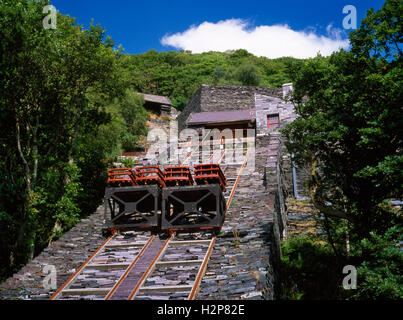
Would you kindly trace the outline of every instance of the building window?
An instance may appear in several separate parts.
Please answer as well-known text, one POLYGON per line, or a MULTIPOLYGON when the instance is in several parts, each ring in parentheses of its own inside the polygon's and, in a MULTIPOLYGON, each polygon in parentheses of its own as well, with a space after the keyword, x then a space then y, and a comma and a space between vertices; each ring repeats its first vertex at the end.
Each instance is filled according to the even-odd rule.
POLYGON ((279 126, 279 115, 277 114, 267 115, 267 127, 270 128, 278 128, 279 126))

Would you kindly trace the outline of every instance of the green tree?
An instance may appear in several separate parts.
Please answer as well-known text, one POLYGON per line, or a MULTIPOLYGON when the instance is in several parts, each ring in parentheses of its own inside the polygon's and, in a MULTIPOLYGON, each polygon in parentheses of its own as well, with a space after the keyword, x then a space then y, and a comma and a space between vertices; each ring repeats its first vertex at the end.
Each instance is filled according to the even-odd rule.
POLYGON ((218 84, 221 78, 222 79, 225 75, 225 73, 222 67, 223 66, 217 66, 215 70, 213 76, 213 80, 214 84, 218 84))
POLYGON ((136 149, 140 137, 147 135, 147 128, 146 123, 148 119, 148 113, 143 106, 144 104, 144 98, 130 89, 126 89, 124 96, 120 98, 116 98, 111 107, 116 110, 115 116, 117 115, 122 125, 121 131, 120 136, 121 134, 120 140, 124 151, 132 151, 136 149))
POLYGON ((5 195, 1 198, 1 232, 7 233, 7 243, 3 245, 1 255, 2 265, 8 266, 7 273, 18 267, 39 251, 51 238, 55 227, 68 228, 76 221, 80 210, 77 204, 78 195, 81 191, 80 177, 87 175, 75 164, 80 135, 95 131, 99 125, 107 122, 108 118, 102 108, 105 104, 91 98, 91 94, 105 100, 122 92, 117 72, 117 60, 112 41, 105 37, 105 31, 98 26, 91 25, 88 31, 77 25, 73 18, 57 14, 57 29, 43 29, 42 22, 44 15, 42 9, 50 1, 5 0, 0 3, 0 110, 0 125, 2 132, 0 139, 1 169, 0 193, 5 195))
POLYGON ((368 10, 367 15, 362 21, 362 24, 360 28, 352 32, 350 39, 352 46, 352 51, 357 55, 371 56, 377 58, 401 57, 403 52, 401 46, 403 40, 402 37, 402 27, 403 3, 398 0, 387 0, 381 9, 376 12, 372 9, 368 10))
MULTIPOLYGON (((287 127, 283 132, 293 143, 288 146, 290 151, 295 152, 299 164, 309 166, 311 171, 310 194, 314 204, 324 215, 324 227, 327 231, 329 240, 336 254, 343 258, 349 255, 350 259, 365 269, 367 274, 370 267, 378 276, 371 276, 367 282, 374 286, 374 279, 378 279, 378 284, 385 280, 382 276, 388 276, 389 286, 397 287, 402 285, 402 260, 394 260, 400 269, 393 265, 382 270, 382 275, 376 271, 379 264, 375 259, 386 255, 380 249, 379 243, 387 244, 390 251, 401 240, 402 228, 401 214, 391 206, 389 200, 394 198, 401 199, 403 175, 402 134, 403 127, 402 108, 402 55, 398 47, 401 43, 402 34, 401 6, 401 1, 386 1, 382 9, 375 13, 371 10, 358 30, 349 34, 352 47, 350 52, 342 50, 332 54, 328 59, 320 56, 301 63, 295 63, 292 76, 295 87, 293 98, 299 118, 287 127), (345 249, 346 232, 349 237, 351 252, 347 253, 345 249), (379 237, 388 233, 388 240, 379 237)), ((364 285, 357 297, 371 296, 396 297, 396 290, 390 295, 385 291, 376 295, 369 295, 370 289, 364 285)))
POLYGON ((258 68, 253 64, 247 63, 243 63, 243 64, 239 66, 235 73, 235 77, 242 85, 251 86, 258 86, 260 82, 260 76, 258 68))

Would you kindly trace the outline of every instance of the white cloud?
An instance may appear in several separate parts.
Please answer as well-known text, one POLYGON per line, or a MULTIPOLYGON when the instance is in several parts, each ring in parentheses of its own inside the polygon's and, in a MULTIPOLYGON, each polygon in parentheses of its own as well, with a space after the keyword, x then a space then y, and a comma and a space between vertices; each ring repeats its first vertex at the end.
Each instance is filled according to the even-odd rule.
POLYGON ((294 31, 287 25, 264 25, 251 28, 249 24, 246 20, 238 19, 228 19, 216 23, 204 22, 197 26, 192 26, 184 32, 171 35, 166 35, 161 39, 161 43, 165 46, 171 46, 178 49, 190 50, 194 53, 198 53, 210 51, 218 51, 223 52, 228 50, 245 49, 257 56, 264 56, 270 58, 276 58, 286 56, 291 56, 297 58, 303 58, 314 57, 319 52, 325 56, 329 55, 340 48, 346 48, 350 45, 348 39, 342 39, 340 30, 334 28, 330 25, 326 28, 328 36, 318 35, 312 31, 294 31))

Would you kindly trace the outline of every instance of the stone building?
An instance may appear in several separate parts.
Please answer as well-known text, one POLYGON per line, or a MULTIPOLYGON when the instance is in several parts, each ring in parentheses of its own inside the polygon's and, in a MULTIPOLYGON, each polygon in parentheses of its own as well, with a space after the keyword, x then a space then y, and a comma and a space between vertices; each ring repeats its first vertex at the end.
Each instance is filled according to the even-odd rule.
POLYGON ((248 86, 237 86, 233 85, 215 86, 211 86, 203 84, 194 94, 183 111, 178 117, 178 126, 180 131, 186 127, 195 128, 216 128, 220 129, 229 128, 252 128, 256 129, 256 134, 263 134, 275 131, 279 128, 292 121, 296 118, 293 104, 286 101, 286 96, 292 88, 292 84, 286 84, 281 88, 275 88, 248 86))
POLYGON ((149 111, 150 111, 159 116, 169 116, 175 118, 176 118, 178 112, 177 111, 173 106, 169 98, 165 96, 161 96, 149 94, 145 94, 141 93, 139 94, 143 96, 145 102, 144 107, 149 111))

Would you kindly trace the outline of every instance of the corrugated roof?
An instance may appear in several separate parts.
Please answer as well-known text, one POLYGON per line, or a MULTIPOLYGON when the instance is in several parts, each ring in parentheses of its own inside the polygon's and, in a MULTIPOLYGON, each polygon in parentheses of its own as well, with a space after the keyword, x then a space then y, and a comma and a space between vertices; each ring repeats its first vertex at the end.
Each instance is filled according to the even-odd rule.
POLYGON ((168 105, 172 105, 172 104, 168 97, 164 96, 153 95, 151 94, 145 94, 141 93, 139 94, 143 95, 145 101, 168 105))
POLYGON ((220 111, 214 112, 203 112, 191 114, 187 122, 189 124, 214 123, 232 122, 241 121, 245 121, 255 119, 255 109, 248 109, 246 110, 220 111))

